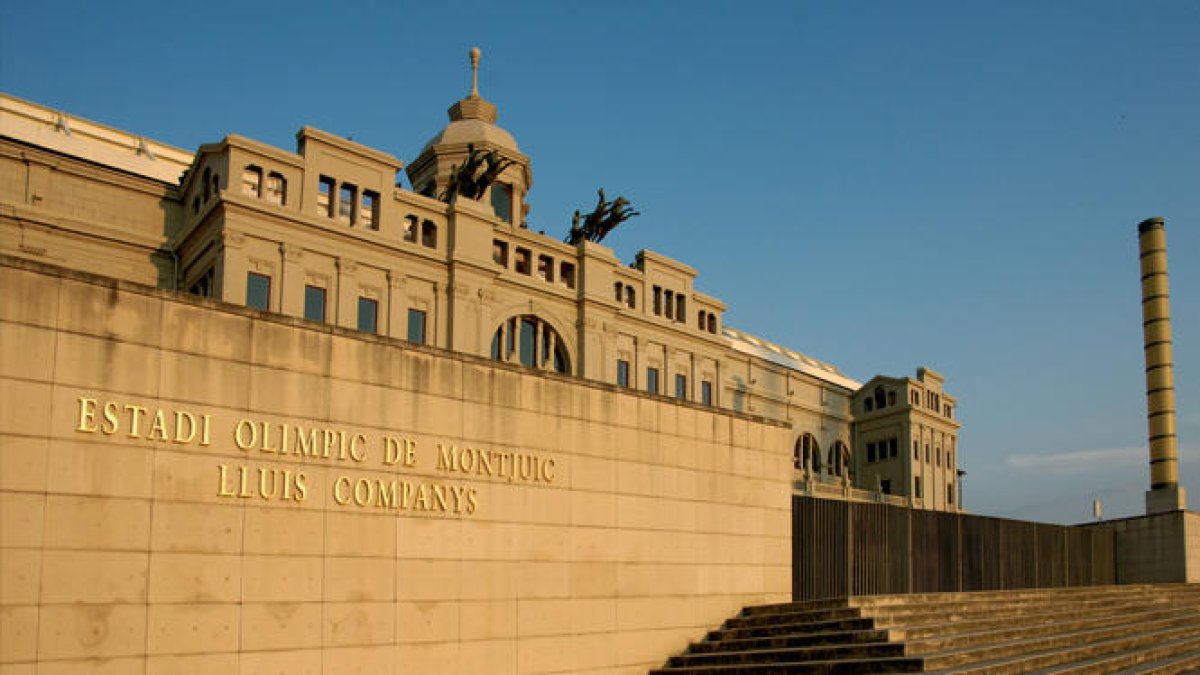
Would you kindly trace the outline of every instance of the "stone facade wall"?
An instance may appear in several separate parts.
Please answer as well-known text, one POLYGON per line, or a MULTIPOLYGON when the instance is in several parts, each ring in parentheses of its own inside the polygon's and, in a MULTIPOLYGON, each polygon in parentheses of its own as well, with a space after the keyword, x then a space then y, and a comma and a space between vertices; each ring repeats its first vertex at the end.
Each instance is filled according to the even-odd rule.
POLYGON ((0 667, 4 672, 145 673, 436 673, 645 672, 744 604, 788 600, 790 591, 790 430, 778 423, 502 364, 11 259, 0 258, 0 567, 0 667))

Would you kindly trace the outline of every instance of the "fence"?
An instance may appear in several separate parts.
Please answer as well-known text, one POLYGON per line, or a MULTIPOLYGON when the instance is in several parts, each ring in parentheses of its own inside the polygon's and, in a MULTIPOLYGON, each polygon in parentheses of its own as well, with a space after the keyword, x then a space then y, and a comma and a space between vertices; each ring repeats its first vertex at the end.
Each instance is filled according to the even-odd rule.
POLYGON ((914 510, 883 504, 840 501, 793 496, 793 596, 800 600, 856 595, 994 590, 1109 584, 1116 583, 1113 529, 1097 527, 1084 528, 1018 521, 972 515, 914 510))

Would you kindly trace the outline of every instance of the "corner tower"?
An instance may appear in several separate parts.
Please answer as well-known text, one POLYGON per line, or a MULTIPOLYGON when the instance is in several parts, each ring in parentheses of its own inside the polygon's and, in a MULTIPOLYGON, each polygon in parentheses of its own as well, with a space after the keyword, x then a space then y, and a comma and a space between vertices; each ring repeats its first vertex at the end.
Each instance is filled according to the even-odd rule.
POLYGON ((1151 485, 1146 495, 1147 514, 1181 510, 1186 508, 1185 492, 1178 482, 1177 452, 1171 330, 1165 225, 1163 218, 1149 218, 1138 225, 1142 295, 1144 347, 1151 485))
POLYGON ((529 209, 524 198, 532 184, 529 158, 519 151, 516 141, 509 133, 495 124, 498 117, 497 107, 480 96, 478 86, 478 70, 481 53, 480 48, 471 48, 470 53, 472 72, 472 84, 470 93, 448 109, 450 123, 426 144, 418 157, 407 168, 407 174, 415 192, 437 199, 446 191, 453 168, 463 164, 468 156, 470 147, 481 153, 495 152, 498 156, 512 162, 488 189, 482 200, 498 218, 514 225, 523 225, 529 209))

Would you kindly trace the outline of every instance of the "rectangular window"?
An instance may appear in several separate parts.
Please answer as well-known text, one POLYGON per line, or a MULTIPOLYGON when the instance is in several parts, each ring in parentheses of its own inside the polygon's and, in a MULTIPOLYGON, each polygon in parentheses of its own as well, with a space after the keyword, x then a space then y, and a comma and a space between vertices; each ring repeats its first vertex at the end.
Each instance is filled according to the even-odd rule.
POLYGON ((272 172, 267 176, 265 197, 268 202, 279 205, 284 205, 286 201, 286 180, 280 173, 272 172))
POLYGON ((616 380, 617 384, 622 387, 630 387, 630 363, 625 360, 617 360, 616 380))
POLYGON ((560 265, 560 282, 569 289, 575 289, 575 267, 572 263, 562 262, 560 265))
POLYGON ((947 483, 947 505, 954 505, 954 487, 952 483, 947 483))
POLYGON ((554 261, 550 256, 544 255, 539 255, 538 258, 537 271, 539 277, 548 282, 553 282, 553 277, 554 261))
POLYGON ((653 288, 653 311, 655 315, 662 315, 662 290, 660 286, 655 285, 653 288))
POLYGON ((881 492, 884 494, 891 494, 891 482, 888 478, 884 480, 881 480, 880 487, 881 485, 881 492))
POLYGON ((354 224, 355 220, 355 213, 357 194, 357 190, 355 186, 348 184, 342 184, 338 192, 338 220, 343 223, 348 224, 354 224))
POLYGON ((515 271, 519 273, 527 275, 531 273, 531 250, 518 247, 515 252, 515 271))
POLYGON ((701 386, 701 401, 703 405, 709 406, 713 405, 713 390, 712 383, 708 381, 702 381, 701 386))
POLYGON ((925 462, 928 463, 932 461, 930 448, 930 444, 925 444, 925 462))
POLYGON ((898 442, 896 438, 891 438, 888 442, 888 454, 890 458, 896 458, 898 454, 898 442))
POLYGON ((269 310, 270 292, 271 281, 269 276, 251 272, 247 273, 247 285, 246 306, 252 308, 265 311, 269 310))
POLYGON ((310 321, 319 322, 324 322, 326 319, 326 289, 318 286, 306 285, 304 299, 304 318, 310 321))
POLYGON ((320 216, 333 217, 333 194, 335 186, 335 179, 322 175, 319 179, 317 201, 317 211, 320 216))
POLYGON ((676 303, 675 320, 682 323, 686 321, 686 300, 684 294, 675 294, 676 303))
POLYGON ((872 463, 876 461, 876 447, 875 443, 868 443, 866 447, 867 447, 867 462, 872 463))
POLYGON ((675 374, 675 398, 681 400, 687 400, 687 377, 682 374, 675 374))
POLYGON ((379 194, 365 189, 362 194, 360 213, 360 221, 365 228, 375 230, 379 230, 379 194))
POLYGON ((417 344, 426 344, 426 312, 422 310, 409 308, 408 313, 407 340, 417 344))
POLYGON ((358 309, 357 326, 359 331, 371 333, 377 333, 378 303, 375 299, 364 297, 359 297, 358 302, 358 309))
POLYGON ((657 368, 651 367, 647 369, 646 390, 651 393, 659 393, 659 382, 658 384, 659 371, 657 368))
POLYGON ((921 479, 918 475, 918 477, 914 477, 914 496, 919 499, 923 497, 922 492, 922 488, 921 479))
POLYGON ((412 214, 405 217, 403 236, 403 240, 406 242, 410 242, 414 243, 417 241, 418 225, 418 218, 412 214))
POLYGON ((512 215, 513 196, 511 186, 501 183, 493 183, 491 190, 491 202, 494 214, 501 220, 508 223, 512 223, 512 215))
POLYGON ((531 318, 523 317, 520 322, 520 331, 518 343, 518 357, 521 364, 527 367, 536 367, 536 352, 537 326, 535 320, 531 318))
POLYGON ((503 267, 507 267, 508 263, 508 246, 507 242, 498 239, 493 241, 493 262, 503 267))
POLYGON ((666 290, 664 293, 665 317, 668 319, 673 319, 674 301, 674 293, 670 290, 666 290))
POLYGON ((437 248, 437 227, 432 221, 426 220, 422 222, 421 235, 421 242, 423 246, 430 248, 437 248))

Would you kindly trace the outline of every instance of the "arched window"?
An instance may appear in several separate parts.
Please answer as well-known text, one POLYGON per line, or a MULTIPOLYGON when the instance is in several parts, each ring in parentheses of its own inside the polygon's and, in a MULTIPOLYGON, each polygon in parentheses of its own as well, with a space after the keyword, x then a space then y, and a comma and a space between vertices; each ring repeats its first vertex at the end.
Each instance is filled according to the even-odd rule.
POLYGON ((822 464, 819 446, 814 436, 809 433, 804 433, 797 440, 794 447, 794 468, 802 470, 809 468, 814 473, 820 473, 822 464))
POLYGON ((519 363, 527 367, 553 371, 566 374, 571 372, 568 354, 564 342, 552 326, 535 315, 521 315, 511 317, 503 322, 494 333, 491 346, 491 357, 496 360, 513 363, 519 363))
POLYGON ((625 301, 626 305, 630 308, 636 308, 636 294, 635 289, 631 286, 626 285, 625 290, 625 301))

